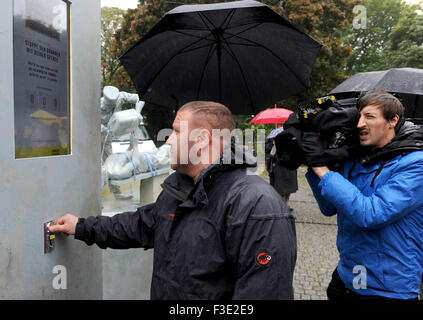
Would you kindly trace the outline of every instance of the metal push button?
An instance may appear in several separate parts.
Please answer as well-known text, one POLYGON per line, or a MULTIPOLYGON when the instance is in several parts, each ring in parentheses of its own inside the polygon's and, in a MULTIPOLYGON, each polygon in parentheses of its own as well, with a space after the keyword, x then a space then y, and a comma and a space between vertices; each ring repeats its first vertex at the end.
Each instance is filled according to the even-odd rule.
POLYGON ((50 220, 50 221, 44 223, 43 228, 44 226, 44 252, 45 254, 50 252, 53 251, 54 247, 55 234, 49 231, 48 227, 55 224, 54 220, 50 220))

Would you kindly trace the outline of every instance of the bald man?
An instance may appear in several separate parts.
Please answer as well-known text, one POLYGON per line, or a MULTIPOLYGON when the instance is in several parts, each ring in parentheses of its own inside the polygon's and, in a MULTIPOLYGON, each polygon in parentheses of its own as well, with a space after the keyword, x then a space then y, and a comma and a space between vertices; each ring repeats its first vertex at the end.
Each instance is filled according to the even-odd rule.
POLYGON ((163 190, 155 203, 140 207, 137 211, 118 214, 112 217, 101 216, 82 218, 68 214, 59 219, 51 231, 73 235, 89 245, 96 244, 101 248, 154 248, 154 266, 151 287, 151 299, 293 299, 292 281, 296 258, 296 236, 293 216, 277 192, 261 178, 247 172, 247 168, 255 165, 255 159, 241 146, 236 144, 228 134, 236 128, 230 111, 224 106, 214 102, 196 101, 184 105, 178 112, 173 124, 173 131, 167 142, 171 147, 173 173, 162 183, 163 190))

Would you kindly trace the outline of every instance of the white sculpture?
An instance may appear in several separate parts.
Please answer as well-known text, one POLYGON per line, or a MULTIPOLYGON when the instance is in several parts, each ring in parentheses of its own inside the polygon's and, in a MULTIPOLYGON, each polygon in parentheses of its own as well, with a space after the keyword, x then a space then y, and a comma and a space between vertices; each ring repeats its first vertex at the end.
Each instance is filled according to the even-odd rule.
MULTIPOLYGON (((138 95, 125 92, 120 92, 116 87, 106 86, 103 90, 103 96, 101 99, 101 122, 102 144, 102 171, 103 187, 109 179, 120 180, 128 178, 144 172, 153 172, 159 169, 170 165, 170 145, 162 145, 159 149, 155 148, 154 152, 140 152, 138 149, 138 138, 135 133, 142 121, 141 111, 144 106, 144 102, 139 100, 138 95), (130 133, 130 143, 128 148, 125 152, 115 153, 112 152, 112 137, 124 135, 130 133), (122 105, 125 103, 131 103, 135 105, 135 109, 129 109, 122 111, 122 105)), ((121 194, 119 187, 109 183, 109 188, 114 194, 116 199, 128 199, 132 196, 121 194)))
MULTIPOLYGON (((101 99, 100 107, 101 115, 101 129, 102 143, 101 152, 102 164, 106 162, 107 158, 113 154, 112 149, 112 141, 113 135, 120 135, 126 133, 133 132, 138 126, 142 120, 140 112, 145 102, 139 101, 138 95, 125 92, 120 92, 115 86, 105 86, 103 89, 103 96, 101 99), (126 103, 131 103, 136 105, 136 109, 130 109, 122 112, 122 106, 126 103)), ((118 200, 124 200, 129 199, 133 196, 122 194, 119 187, 109 183, 110 190, 118 200)), ((107 183, 108 179, 107 168, 102 166, 102 172, 103 186, 107 183)), ((136 147, 135 138, 131 139, 134 145, 131 143, 130 148, 136 147)))

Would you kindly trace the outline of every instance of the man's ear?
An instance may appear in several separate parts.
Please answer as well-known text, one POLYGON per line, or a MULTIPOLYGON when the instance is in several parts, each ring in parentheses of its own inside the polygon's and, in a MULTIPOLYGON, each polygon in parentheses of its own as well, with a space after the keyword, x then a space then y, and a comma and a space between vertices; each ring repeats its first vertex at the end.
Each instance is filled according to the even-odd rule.
POLYGON ((389 121, 390 127, 391 129, 396 127, 396 126, 400 120, 400 118, 398 114, 397 114, 389 121))
POLYGON ((203 148, 211 144, 211 137, 212 139, 210 132, 206 129, 201 129, 200 133, 197 138, 197 142, 201 148, 203 148))

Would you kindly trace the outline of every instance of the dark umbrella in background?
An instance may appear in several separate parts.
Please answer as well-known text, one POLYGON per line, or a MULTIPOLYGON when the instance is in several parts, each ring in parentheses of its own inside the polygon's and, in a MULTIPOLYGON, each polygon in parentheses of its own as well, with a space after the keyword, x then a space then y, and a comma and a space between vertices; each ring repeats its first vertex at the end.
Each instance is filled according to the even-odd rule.
POLYGON ((388 70, 358 73, 352 76, 343 82, 330 92, 338 99, 357 97, 361 94, 377 88, 381 88, 390 93, 396 93, 400 95, 403 104, 405 108, 405 118, 413 120, 415 122, 423 122, 423 69, 409 68, 393 68, 388 70))
POLYGON ((209 100, 223 103, 235 114, 256 114, 267 106, 304 90, 308 87, 310 74, 321 44, 293 26, 266 5, 256 1, 248 0, 224 3, 197 5, 182 5, 170 11, 136 44, 123 55, 120 59, 130 76, 141 99, 155 104, 173 107, 195 100, 209 100))

